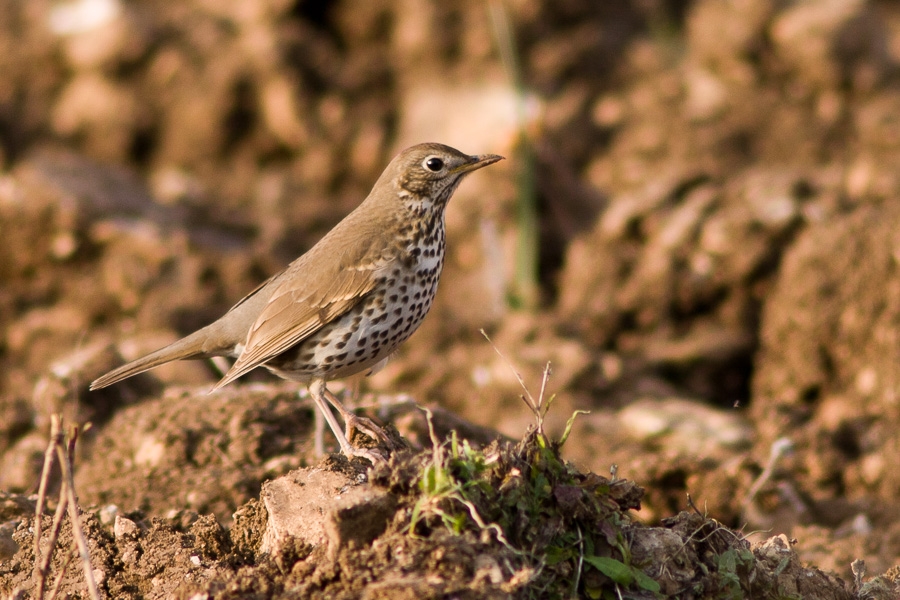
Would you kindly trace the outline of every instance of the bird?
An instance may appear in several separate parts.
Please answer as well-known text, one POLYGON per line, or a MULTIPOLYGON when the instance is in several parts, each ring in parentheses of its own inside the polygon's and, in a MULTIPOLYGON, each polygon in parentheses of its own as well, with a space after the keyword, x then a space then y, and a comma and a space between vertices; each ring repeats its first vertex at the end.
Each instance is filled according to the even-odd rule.
POLYGON ((101 389, 170 361, 225 356, 236 360, 211 391, 215 391, 260 366, 282 378, 306 384, 314 402, 337 439, 342 453, 349 457, 359 456, 376 464, 385 457, 375 449, 354 447, 349 440, 357 429, 380 441, 387 438, 377 425, 352 413, 327 389, 327 382, 357 374, 376 372, 422 322, 435 297, 445 255, 445 207, 466 175, 504 159, 496 154, 468 155, 445 144, 423 143, 404 149, 389 163, 364 201, 305 253, 257 287, 214 322, 169 345, 115 369, 91 382, 90 390, 101 389), (343 432, 328 405, 337 410, 346 425, 343 432))

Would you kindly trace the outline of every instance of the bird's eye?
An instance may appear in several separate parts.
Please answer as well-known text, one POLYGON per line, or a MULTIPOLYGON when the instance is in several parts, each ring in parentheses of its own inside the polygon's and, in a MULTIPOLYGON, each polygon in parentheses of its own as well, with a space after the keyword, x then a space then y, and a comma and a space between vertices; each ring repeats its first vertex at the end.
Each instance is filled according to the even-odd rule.
POLYGON ((433 172, 439 172, 444 166, 444 161, 437 157, 429 157, 423 163, 426 169, 433 172))

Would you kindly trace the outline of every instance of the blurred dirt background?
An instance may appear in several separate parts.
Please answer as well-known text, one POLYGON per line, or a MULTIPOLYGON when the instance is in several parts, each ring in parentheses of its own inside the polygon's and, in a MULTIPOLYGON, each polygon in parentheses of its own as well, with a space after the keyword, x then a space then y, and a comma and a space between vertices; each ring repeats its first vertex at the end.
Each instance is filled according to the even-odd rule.
POLYGON ((395 421, 405 436, 425 435, 402 397, 443 408, 473 424, 518 439, 533 420, 511 368, 478 331, 483 328, 536 393, 545 363, 553 365, 547 393, 557 394, 547 430, 558 435, 574 410, 583 409, 565 451, 579 467, 631 479, 648 490, 638 518, 652 524, 694 503, 727 526, 795 539, 800 558, 849 581, 851 561, 864 558, 872 574, 898 564, 900 544, 900 203, 900 5, 886 0, 716 0, 372 2, 88 0, 0 1, 0 491, 34 493, 52 411, 94 425, 82 442, 76 473, 82 502, 176 520, 212 513, 228 528, 234 511, 259 493, 262 480, 311 463, 311 410, 293 388, 259 372, 232 389, 198 401, 190 391, 216 381, 215 369, 201 362, 170 365, 106 390, 88 394, 87 383, 108 369, 204 325, 315 242, 363 199, 392 154, 413 143, 438 140, 470 153, 500 153, 510 159, 465 181, 447 211, 449 254, 436 305, 420 330, 381 374, 348 385, 346 392, 378 418, 395 421), (536 227, 528 230, 528 206, 535 208, 536 227))

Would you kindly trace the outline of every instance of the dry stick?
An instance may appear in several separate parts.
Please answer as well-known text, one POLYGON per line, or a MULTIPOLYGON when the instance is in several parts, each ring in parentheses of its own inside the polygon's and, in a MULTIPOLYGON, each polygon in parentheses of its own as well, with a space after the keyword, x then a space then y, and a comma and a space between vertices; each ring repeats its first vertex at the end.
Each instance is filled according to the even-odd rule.
POLYGON ((66 558, 62 566, 54 584, 53 588, 51 588, 50 595, 51 600, 56 598, 58 594, 64 577, 67 571, 68 567, 71 562, 73 558, 73 554, 70 552, 66 558))
MULTIPOLYGON (((49 550, 41 561, 41 571, 43 574, 43 581, 49 575, 52 556, 55 549, 68 503, 67 490, 67 484, 62 481, 60 489, 59 498, 48 540, 47 546, 49 550)), ((50 598, 56 597, 52 592, 50 598)), ((35 596, 40 600, 41 596, 35 596)))
MULTIPOLYGON (((525 394, 521 397, 534 414, 540 427, 542 421, 541 406, 542 398, 540 398, 536 402, 527 387, 522 376, 515 368, 511 362, 499 349, 493 342, 484 329, 479 329, 482 336, 487 340, 494 350, 512 372, 525 394)), ((549 370, 549 362, 545 372, 546 374, 549 370)), ((543 392, 543 384, 542 386, 542 394, 543 392)))
POLYGON ((582 531, 579 525, 577 526, 578 536, 578 545, 579 551, 578 562, 576 571, 576 575, 572 589, 572 597, 576 596, 581 576, 582 576, 584 555, 584 541, 582 531))
POLYGON ((487 340, 498 355, 510 369, 525 393, 526 398, 526 403, 534 409, 538 404, 531 395, 521 375, 507 358, 493 342, 484 329, 480 329, 479 331, 486 340, 487 340))
MULTIPOLYGON (((46 501, 47 488, 53 464, 56 445, 62 442, 62 432, 60 418, 55 413, 51 418, 51 425, 50 440, 45 454, 38 494, 38 498, 35 511, 34 532, 34 544, 35 566, 33 574, 35 589, 35 598, 42 600, 43 596, 46 574, 40 546, 41 537, 42 517, 46 501)), ((54 548, 51 544, 48 548, 48 559, 45 563, 49 564, 49 558, 54 548)))
POLYGON ((770 454, 763 470, 748 490, 747 495, 742 504, 741 511, 745 513, 756 496, 773 475, 778 462, 784 455, 792 451, 794 447, 792 440, 786 437, 782 437, 773 442, 770 448, 770 454))
POLYGON ((696 514, 700 516, 705 518, 707 514, 701 512, 695 504, 692 497, 690 493, 686 493, 686 496, 689 507, 693 509, 696 514))
POLYGON ((542 375, 541 388, 539 394, 539 405, 543 406, 545 396, 546 388, 551 372, 551 364, 548 360, 545 367, 542 375))
MULTIPOLYGON (((67 449, 60 440, 56 448, 58 459, 61 465, 63 479, 67 484, 67 492, 69 508, 69 514, 72 530, 81 559, 85 578, 89 593, 93 600, 100 600, 99 592, 93 575, 93 571, 90 561, 90 555, 88 546, 82 531, 75 490, 71 457, 67 456, 67 449)), ((74 447, 74 440, 77 439, 78 431, 76 426, 72 431, 72 442, 69 446, 74 447)))
POLYGON ((551 371, 551 363, 548 361, 544 369, 542 379, 540 394, 536 402, 527 387, 522 376, 515 368, 512 363, 499 349, 493 342, 484 329, 479 329, 482 336, 487 340, 498 355, 510 369, 525 393, 525 395, 520 396, 535 416, 540 433, 543 434, 543 419, 547 411, 544 407, 544 396, 551 371))
MULTIPOLYGON (((75 448, 79 435, 79 427, 76 425, 71 427, 70 433, 66 447, 66 453, 69 463, 70 470, 74 471, 74 458, 75 448)), ((91 425, 89 422, 86 427, 91 425)))
MULTIPOLYGON (((50 572, 50 564, 58 539, 61 530, 62 522, 68 506, 68 484, 64 479, 60 485, 60 492, 47 546, 50 549, 41 562, 42 579, 45 581, 50 572)), ((62 444, 63 436, 62 418, 54 413, 51 417, 51 424, 55 420, 59 436, 51 436, 54 452, 62 444)), ((71 560, 71 555, 65 562, 54 586, 57 590, 71 560)), ((74 435, 69 441, 70 457, 74 448, 74 440, 78 435, 74 435)), ((56 598, 57 591, 51 590, 50 599, 56 598)))

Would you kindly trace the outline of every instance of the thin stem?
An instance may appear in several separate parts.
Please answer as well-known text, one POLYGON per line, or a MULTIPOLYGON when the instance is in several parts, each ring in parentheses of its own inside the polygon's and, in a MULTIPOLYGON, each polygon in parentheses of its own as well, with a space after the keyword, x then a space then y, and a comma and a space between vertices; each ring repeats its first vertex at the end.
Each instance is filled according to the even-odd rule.
MULTIPOLYGON (((67 485, 67 495, 69 507, 69 515, 73 533, 82 563, 85 578, 89 593, 92 600, 100 600, 100 595, 94 578, 88 546, 82 530, 74 483, 73 471, 70 461, 71 457, 67 456, 67 448, 60 440, 56 448, 59 461, 61 465, 63 478, 67 485)), ((77 438, 77 427, 73 431, 73 438, 77 438)))
POLYGON ((35 589, 35 596, 36 600, 42 600, 43 596, 46 578, 46 571, 45 562, 49 566, 49 558, 54 550, 52 545, 48 547, 48 556, 46 561, 42 560, 42 553, 40 544, 42 532, 42 518, 46 502, 46 497, 50 474, 52 470, 56 446, 62 443, 62 429, 60 415, 52 414, 51 419, 50 439, 45 453, 38 493, 38 498, 35 509, 34 532, 34 546, 35 568, 33 574, 35 589))

